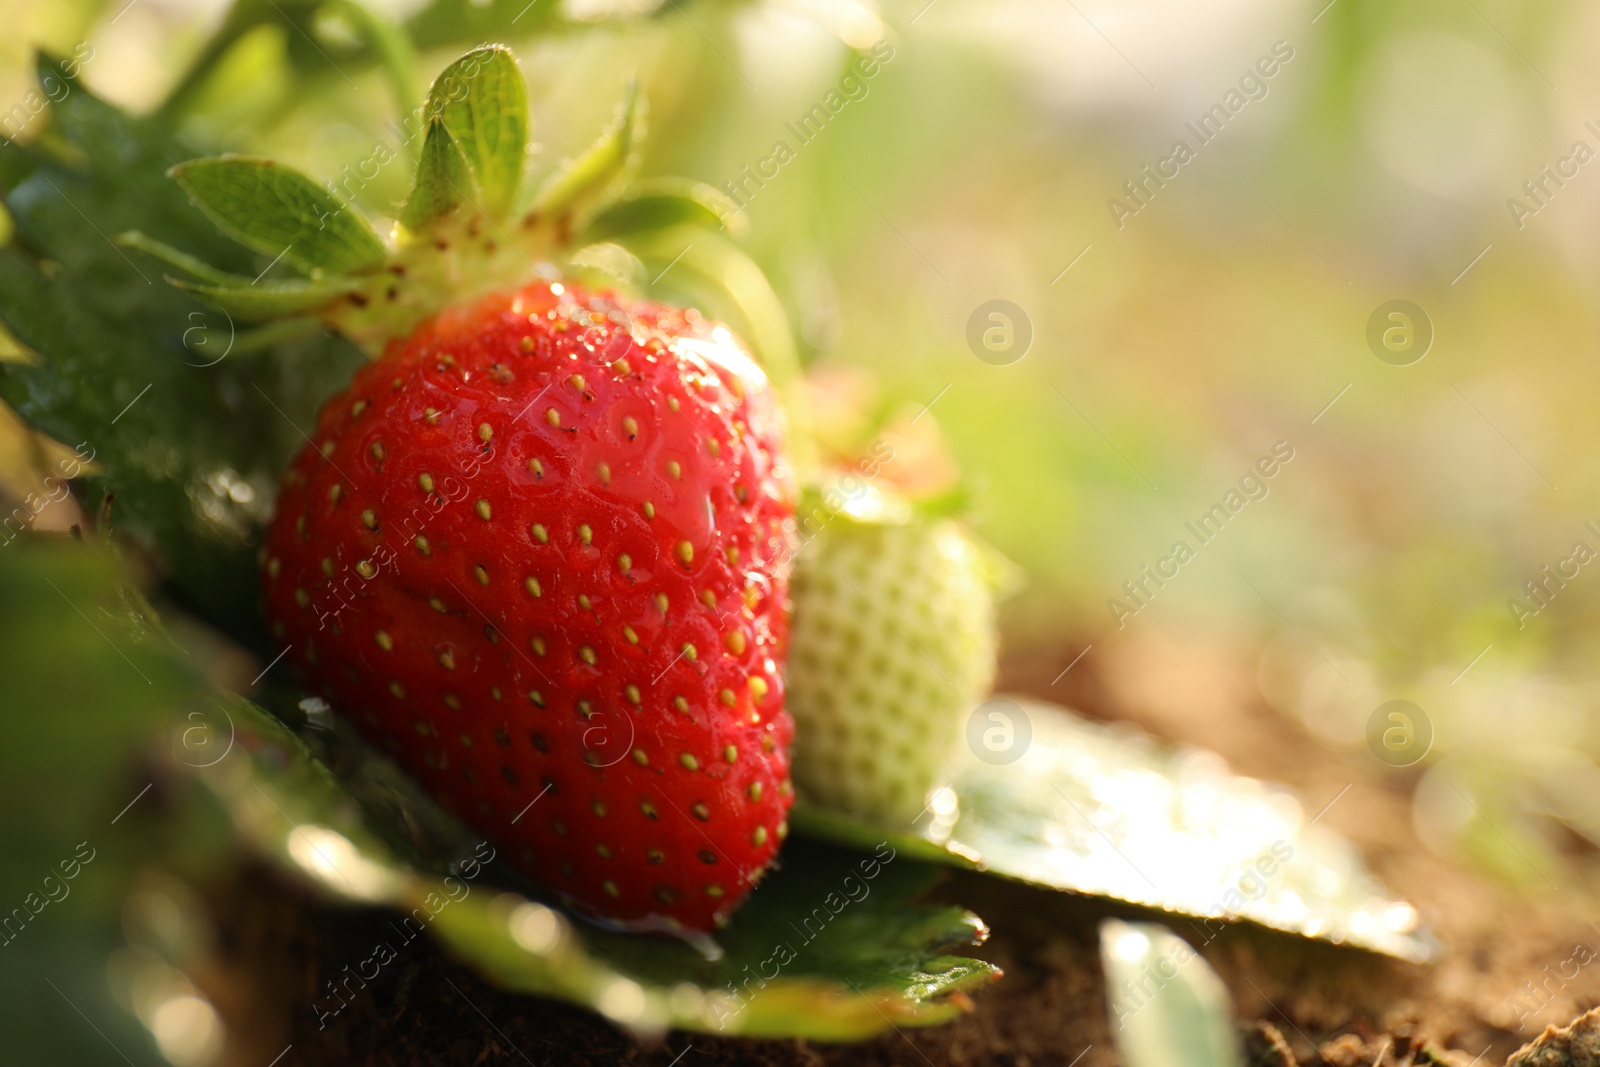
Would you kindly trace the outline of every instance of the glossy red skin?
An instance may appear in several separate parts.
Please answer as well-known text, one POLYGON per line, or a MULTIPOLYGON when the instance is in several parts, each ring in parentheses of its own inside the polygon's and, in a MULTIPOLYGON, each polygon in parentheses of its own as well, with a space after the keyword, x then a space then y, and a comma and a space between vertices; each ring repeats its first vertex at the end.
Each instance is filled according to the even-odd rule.
POLYGON ((262 571, 268 617, 306 680, 390 753, 442 803, 495 842, 519 868, 591 915, 635 928, 704 931, 720 925, 770 862, 788 828, 790 716, 784 711, 787 567, 793 536, 794 485, 778 445, 781 415, 763 378, 729 333, 691 312, 598 299, 576 288, 538 284, 439 316, 393 344, 321 410, 313 440, 291 463, 266 540, 262 571))

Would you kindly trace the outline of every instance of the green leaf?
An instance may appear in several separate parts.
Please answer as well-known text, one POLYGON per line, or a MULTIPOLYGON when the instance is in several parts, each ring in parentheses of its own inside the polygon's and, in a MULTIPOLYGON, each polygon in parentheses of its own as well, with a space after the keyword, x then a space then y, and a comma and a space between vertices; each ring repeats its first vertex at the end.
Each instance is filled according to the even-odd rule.
POLYGON ((219 270, 202 260, 138 231, 130 231, 116 236, 113 240, 115 246, 136 249, 170 266, 182 271, 192 278, 214 286, 227 286, 248 283, 249 278, 219 270))
POLYGON ((0 717, 0 778, 15 801, 0 806, 0 894, 8 923, 0 935, 0 1023, 9 1062, 82 1064, 91 1067, 160 1062, 149 1033, 113 1001, 106 980, 108 958, 125 943, 120 922, 124 897, 140 871, 148 870, 152 853, 138 821, 162 802, 144 757, 165 732, 183 723, 206 684, 194 664, 182 660, 161 634, 139 595, 119 586, 116 561, 80 542, 13 534, 14 525, 0 536, 0 674, 5 680, 5 714, 0 717))
POLYGON ((898 849, 1040 886, 1115 898, 1190 918, 1185 927, 1205 943, 1237 919, 1415 961, 1431 959, 1437 948, 1409 905, 1388 896, 1351 847, 1328 830, 1308 824, 1305 810, 1281 787, 1231 775, 1209 754, 1161 749, 1128 729, 1091 723, 1065 709, 1019 697, 995 697, 973 710, 966 738, 929 806, 911 827, 878 827, 850 815, 798 804, 790 819, 796 828, 828 840, 861 846, 887 837, 898 849))
POLYGON ((4 197, 17 237, 0 251, 0 321, 34 355, 28 361, 0 363, 0 395, 33 427, 94 458, 93 472, 76 474, 75 491, 91 513, 112 492, 111 529, 138 544, 195 608, 240 640, 266 642, 257 604, 254 545, 288 456, 303 443, 319 404, 363 361, 353 346, 320 332, 278 343, 270 354, 243 359, 244 338, 226 314, 169 285, 142 252, 113 244, 107 236, 136 230, 200 263, 218 279, 259 273, 255 256, 219 233, 165 174, 173 164, 195 154, 159 122, 124 115, 75 82, 72 92, 47 110, 52 151, 33 153, 34 168, 4 197))
POLYGON ((188 283, 181 280, 171 280, 177 287, 196 294, 224 311, 233 319, 241 323, 266 322, 289 316, 311 314, 323 308, 342 295, 353 291, 358 287, 353 283, 281 282, 266 282, 242 285, 216 285, 188 283))
POLYGON ((538 187, 528 212, 539 217, 579 216, 604 200, 605 194, 624 178, 637 161, 637 150, 644 133, 644 116, 643 105, 635 84, 630 82, 614 122, 589 149, 554 172, 538 187))
POLYGON ((282 259, 306 273, 352 274, 374 270, 384 264, 388 250, 361 214, 297 171, 265 159, 240 156, 223 156, 191 160, 172 168, 170 174, 221 230, 257 252, 282 259))
POLYGON ((470 51, 441 72, 430 90, 426 113, 441 118, 473 175, 483 211, 493 218, 502 218, 513 204, 521 178, 529 127, 527 89, 513 54, 503 46, 491 46, 470 51))
POLYGON ((430 121, 421 152, 414 186, 401 216, 401 222, 408 230, 417 231, 445 216, 466 198, 467 191, 474 189, 473 180, 459 149, 442 119, 437 116, 430 121))
POLYGON ((725 229, 737 236, 748 229, 747 220, 731 199, 707 184, 677 179, 656 179, 631 189, 620 198, 602 209, 589 224, 580 240, 584 243, 609 240, 622 235, 663 229, 688 224, 719 230, 725 229))
POLYGON ((217 270, 197 258, 138 232, 134 231, 117 236, 114 243, 120 246, 136 248, 190 275, 196 282, 167 277, 167 281, 181 289, 194 293, 227 312, 230 317, 246 323, 269 321, 289 316, 317 311, 342 295, 358 288, 357 282, 263 282, 217 270))
POLYGON ((1237 1031, 1230 1019, 1229 995, 1219 977, 1189 944, 1161 925, 1107 920, 1101 924, 1101 954, 1114 1039, 1126 1067, 1243 1067, 1243 1055, 1237 1031))
MULTIPOLYGON (((507 890, 521 881, 505 861, 426 798, 385 759, 358 742, 341 720, 320 741, 341 772, 337 781, 303 743, 266 714, 241 701, 230 715, 241 737, 228 763, 195 772, 221 799, 247 841, 295 875, 334 897, 428 915, 427 932, 504 987, 585 1005, 642 1034, 674 1027, 733 1035, 855 1040, 898 1026, 935 1024, 960 1011, 958 993, 987 985, 999 975, 996 967, 946 950, 984 938, 980 920, 961 908, 916 903, 938 878, 938 868, 916 863, 886 843, 861 854, 802 842, 786 846, 784 867, 762 882, 716 939, 723 954, 716 960, 678 940, 612 932, 575 921, 529 896, 507 890), (748 980, 759 969, 768 976, 763 983, 748 980)), ((337 1009, 330 997, 312 1010, 337 1009)))

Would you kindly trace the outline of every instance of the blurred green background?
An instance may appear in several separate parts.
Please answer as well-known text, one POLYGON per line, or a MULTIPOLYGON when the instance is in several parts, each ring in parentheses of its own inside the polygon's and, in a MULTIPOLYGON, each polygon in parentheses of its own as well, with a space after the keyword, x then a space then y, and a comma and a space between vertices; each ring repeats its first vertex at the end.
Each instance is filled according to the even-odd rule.
MULTIPOLYGON (((822 420, 845 437, 886 420, 903 467, 959 466, 976 496, 978 525, 1028 576, 1005 612, 1008 657, 1064 667, 1083 649, 1114 662, 1118 646, 1164 630, 1260 642, 1266 696, 1332 743, 1360 749, 1371 710, 1394 696, 1415 700, 1433 720, 1436 753, 1482 751, 1537 782, 1544 761, 1596 748, 1590 716, 1600 585, 1584 566, 1560 588, 1540 572, 1571 557, 1579 540, 1600 551, 1591 407, 1597 381, 1594 228, 1600 193, 1587 165, 1562 164, 1579 140, 1600 148, 1587 122, 1585 49, 1600 23, 1585 5, 1338 0, 1331 4, 901 3, 492 3, 372 4, 409 24, 424 82, 464 45, 491 38, 516 43, 534 93, 535 137, 547 161, 583 146, 636 75, 652 109, 644 173, 679 173, 741 193, 751 249, 785 303, 804 359, 828 384, 822 420), (1421 362, 1394 367, 1368 348, 1368 318, 1391 299, 1413 300, 1429 318, 1434 340, 1421 362), (1015 363, 983 362, 968 344, 969 318, 996 298, 1021 308, 1032 343, 1015 363), (1208 545, 1185 531, 1281 441, 1294 456, 1208 545), (1141 609, 1123 590, 1183 539, 1198 551, 1141 609), (1191 128, 1245 78, 1246 98, 1221 133, 1202 145, 1191 128), (796 123, 833 92, 843 104, 804 142, 796 123), (1543 208, 1513 214, 1508 198, 1539 208, 1522 183, 1543 180, 1543 208), (1163 164, 1180 138, 1198 149, 1185 165, 1163 164), (1546 165, 1577 171, 1559 188, 1540 172, 1546 165), (1131 179, 1154 191, 1142 206, 1123 189, 1131 179), (1178 172, 1157 189, 1144 166, 1178 172), (1524 587, 1546 581, 1545 608, 1524 587)), ((398 88, 347 5, 250 2, 206 76, 183 89, 184 127, 198 140, 274 156, 337 182, 395 140, 398 88)), ((163 102, 227 21, 223 2, 7 4, 0 99, 23 101, 32 84, 31 49, 93 49, 80 77, 90 89, 136 110, 163 102)), ((391 213, 410 176, 407 163, 345 185, 372 214, 391 213)), ((9 494, 23 497, 39 456, 14 432, 3 454, 9 494)))
MULTIPOLYGON (((1414 700, 1431 723, 1432 749, 1419 767, 1392 773, 1418 797, 1417 823, 1427 843, 1527 885, 1585 879, 1600 832, 1596 655, 1600 639, 1600 542, 1594 399, 1600 389, 1600 244, 1600 111, 1591 103, 1600 12, 1575 2, 1336 0, 1332 3, 895 0, 712 2, 394 0, 369 7, 403 21, 422 76, 413 84, 381 55, 354 4, 245 0, 231 19, 222 0, 21 3, 1 2, 0 101, 23 102, 34 85, 33 49, 93 50, 80 75, 91 90, 135 111, 156 108, 179 88, 179 128, 196 142, 274 156, 327 179, 361 167, 429 77, 468 45, 499 39, 516 45, 534 95, 535 138, 547 163, 585 145, 636 76, 651 107, 645 174, 677 173, 740 192, 751 251, 782 299, 833 440, 890 439, 901 479, 940 482, 959 468, 975 500, 975 523, 1027 576, 1003 614, 1008 672, 1048 682, 1066 667, 1114 675, 1158 639, 1237 649, 1268 702, 1334 748, 1368 760, 1368 720, 1387 699, 1414 700), (1421 307, 1433 340, 1418 362, 1373 350, 1368 320, 1397 298, 1421 307), (1188 530, 1276 448, 1293 454, 1207 544, 1188 530), (980 304, 1012 302, 1011 328, 1031 344, 984 360, 968 341, 980 304), (1125 591, 1182 540, 1197 551, 1141 605, 1125 591), (1196 152, 1159 184, 1146 178, 1182 138, 1196 152), (1203 145, 1189 127, 1221 104, 1226 127, 1203 145), (832 94, 836 107, 808 140, 794 126, 832 94), (196 57, 209 57, 205 78, 183 80, 196 57), (1124 189, 1145 180, 1143 204, 1124 189)), ((7 416, 0 440, 6 510, 28 496, 58 454, 7 416)), ((395 163, 359 186, 358 202, 373 215, 392 214, 411 172, 395 163)), ((67 501, 39 516, 39 529, 63 529, 82 518, 67 501)))

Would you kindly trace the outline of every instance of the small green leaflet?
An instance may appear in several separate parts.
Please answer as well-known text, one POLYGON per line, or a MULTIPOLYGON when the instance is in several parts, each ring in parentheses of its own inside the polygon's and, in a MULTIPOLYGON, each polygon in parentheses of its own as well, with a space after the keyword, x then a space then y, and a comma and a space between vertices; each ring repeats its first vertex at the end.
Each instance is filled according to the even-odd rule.
POLYGON ((668 178, 641 182, 599 212, 586 229, 579 243, 611 240, 622 235, 664 229, 683 224, 699 225, 713 230, 724 229, 739 236, 747 227, 747 221, 737 205, 724 194, 704 183, 668 178))
POLYGON ((215 269, 199 259, 135 230, 118 236, 113 244, 139 249, 188 274, 196 281, 167 277, 167 281, 178 288, 195 294, 222 309, 240 323, 263 322, 318 310, 340 295, 355 290, 356 283, 348 281, 306 282, 261 282, 215 269))
POLYGON ((644 135, 643 106, 635 85, 630 83, 615 121, 590 148, 548 177, 535 193, 530 209, 532 214, 544 217, 562 215, 579 216, 603 201, 606 193, 636 165, 639 145, 644 135))
POLYGON ((369 272, 383 265, 388 255, 386 247, 360 213, 296 170, 265 159, 241 156, 201 158, 177 165, 169 172, 199 208, 223 231, 260 254, 282 259, 303 272, 314 275, 323 272, 339 275, 369 272))
POLYGON ((475 179, 483 211, 492 218, 501 218, 510 210, 520 183, 529 128, 526 86, 513 54, 502 46, 474 49, 450 65, 433 83, 426 108, 427 115, 441 119, 475 179))
POLYGON ((1238 1034, 1231 1020, 1227 990, 1214 971, 1189 944, 1161 925, 1107 920, 1101 924, 1100 940, 1112 1034, 1126 1067, 1244 1067, 1238 1034))
POLYGON ((910 829, 888 830, 845 814, 799 805, 790 819, 797 828, 825 838, 860 845, 883 838, 916 854, 1046 887, 1120 899, 1187 917, 1178 928, 1207 943, 1228 923, 1242 919, 1280 930, 1421 962, 1433 958, 1437 948, 1410 905, 1387 894, 1350 844, 1309 818, 1299 801, 1284 788, 1230 774, 1218 756, 1201 751, 1162 749, 1131 727, 1096 725, 1062 708, 1018 697, 996 697, 975 709, 966 744, 959 745, 947 781, 910 829), (984 745, 992 723, 1003 724, 1007 745, 1021 750, 1003 761, 984 745))
POLYGON ((442 118, 436 117, 430 121, 421 152, 414 185, 401 217, 401 224, 411 231, 419 231, 448 214, 476 188, 458 147, 451 136, 442 118))

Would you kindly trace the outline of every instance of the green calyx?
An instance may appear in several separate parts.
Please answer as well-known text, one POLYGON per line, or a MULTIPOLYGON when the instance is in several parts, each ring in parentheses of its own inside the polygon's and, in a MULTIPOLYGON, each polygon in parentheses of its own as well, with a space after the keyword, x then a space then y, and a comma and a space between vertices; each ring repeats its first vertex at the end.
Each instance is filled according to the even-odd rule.
POLYGON ((438 75, 423 106, 408 117, 410 138, 422 137, 413 189, 393 220, 380 226, 341 196, 292 168, 255 156, 216 156, 180 163, 169 172, 199 209, 227 235, 272 261, 257 279, 222 272, 142 233, 123 233, 117 242, 155 256, 180 275, 167 280, 222 308, 243 323, 304 315, 334 327, 374 356, 385 343, 441 309, 542 276, 553 278, 594 243, 648 245, 662 233, 688 226, 721 231, 742 220, 725 197, 703 184, 680 180, 633 181, 645 122, 642 102, 630 86, 614 121, 588 151, 536 179, 525 172, 530 127, 526 86, 515 57, 505 46, 492 45, 471 50, 438 75), (301 277, 281 281, 275 268, 280 263, 301 277))

